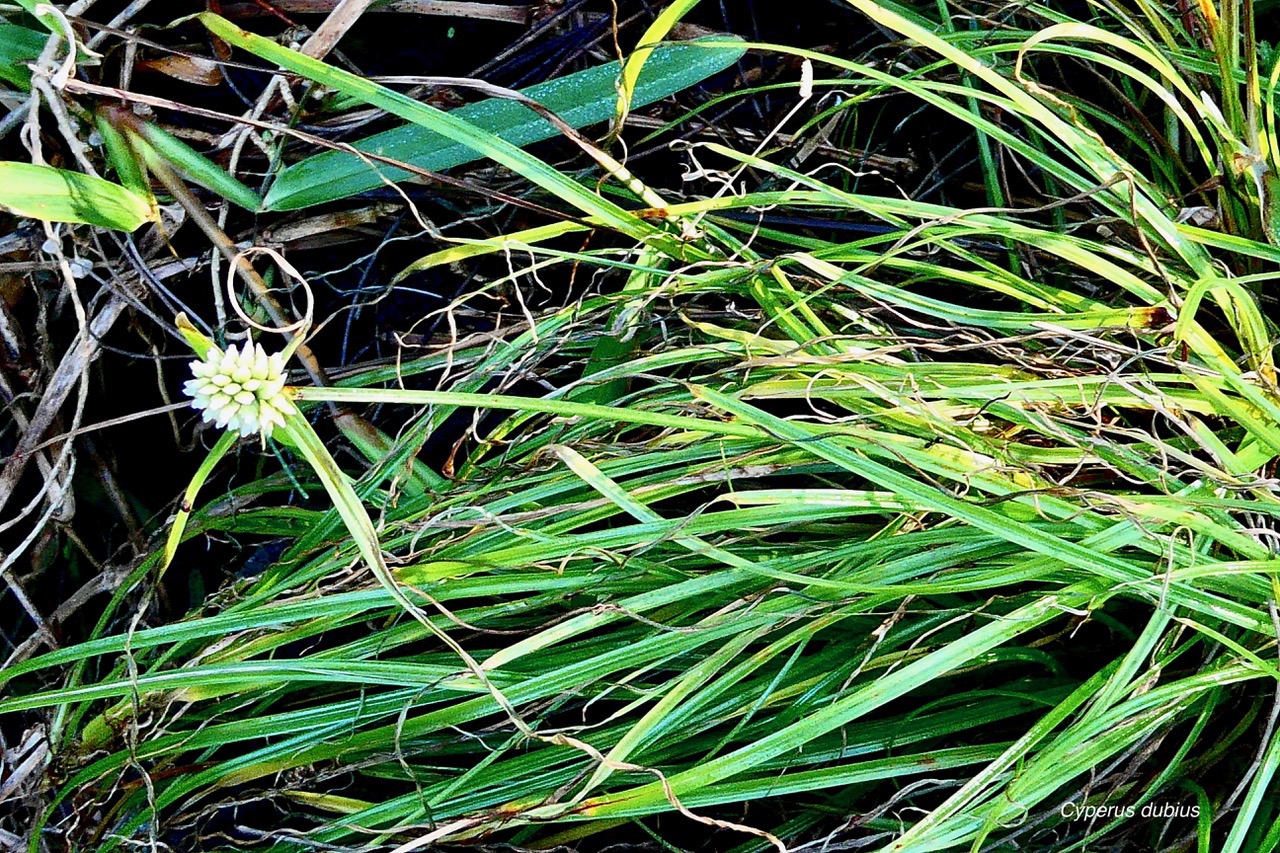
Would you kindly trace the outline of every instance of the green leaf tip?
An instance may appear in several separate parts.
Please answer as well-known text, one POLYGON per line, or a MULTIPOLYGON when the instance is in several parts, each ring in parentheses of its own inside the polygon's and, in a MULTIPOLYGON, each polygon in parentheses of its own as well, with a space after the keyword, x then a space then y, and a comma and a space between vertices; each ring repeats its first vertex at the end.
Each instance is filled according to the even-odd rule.
POLYGON ((18 215, 45 221, 92 225, 122 231, 131 232, 146 222, 155 220, 157 214, 148 201, 125 187, 96 176, 47 166, 18 162, 0 162, 0 207, 18 215))
POLYGON ((214 342, 195 327, 185 313, 179 313, 175 319, 175 324, 178 330, 196 355, 201 359, 206 358, 209 351, 215 347, 214 342))

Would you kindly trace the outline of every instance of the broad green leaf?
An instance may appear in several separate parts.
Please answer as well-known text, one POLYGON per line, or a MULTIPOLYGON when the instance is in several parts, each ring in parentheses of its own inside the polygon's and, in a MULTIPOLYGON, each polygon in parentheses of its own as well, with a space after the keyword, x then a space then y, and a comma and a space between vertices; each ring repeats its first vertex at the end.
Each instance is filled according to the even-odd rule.
POLYGON ((145 222, 154 220, 154 213, 147 201, 124 187, 101 178, 48 166, 14 162, 0 162, 0 207, 18 215, 49 221, 86 224, 131 232, 145 222))
POLYGON ((62 35, 62 30, 55 15, 42 10, 38 14, 38 11, 43 4, 40 0, 16 0, 17 4, 47 27, 52 32, 62 35))
POLYGON ((3 23, 0 27, 0 79, 24 90, 30 87, 30 73, 26 65, 34 61, 40 54, 48 38, 47 34, 13 24, 3 23))
MULTIPOLYGON (((410 172, 379 164, 377 169, 358 156, 342 151, 326 151, 283 169, 264 201, 267 210, 292 210, 331 201, 384 186, 387 180, 396 181, 411 177, 410 172)), ((631 96, 632 107, 644 106, 689 87, 726 68, 743 56, 746 48, 718 37, 714 44, 664 44, 652 50, 631 96)), ((613 62, 521 90, 522 94, 542 104, 577 129, 604 121, 613 115, 620 65, 613 62)), ((414 123, 389 130, 352 143, 357 150, 395 159, 426 170, 441 171, 481 159, 483 153, 466 144, 414 123)), ((560 132, 543 117, 516 101, 495 98, 458 108, 450 113, 518 147, 556 136, 560 132)))
POLYGON ((627 210, 543 161, 498 136, 483 130, 451 113, 443 112, 400 93, 287 48, 235 26, 217 15, 202 13, 196 17, 215 35, 238 47, 323 85, 328 86, 462 143, 515 172, 585 214, 599 216, 606 225, 634 239, 645 240, 679 258, 702 253, 632 212, 627 210))

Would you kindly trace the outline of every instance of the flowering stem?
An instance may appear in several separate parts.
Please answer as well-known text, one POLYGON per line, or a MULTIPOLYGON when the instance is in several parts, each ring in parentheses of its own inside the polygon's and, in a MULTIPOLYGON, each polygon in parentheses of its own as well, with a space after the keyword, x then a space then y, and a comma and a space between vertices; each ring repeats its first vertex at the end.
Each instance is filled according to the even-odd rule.
POLYGON ((686 416, 666 414, 647 410, 582 403, 563 400, 470 393, 399 389, 316 387, 285 387, 284 394, 295 402, 337 402, 383 404, 392 403, 470 407, 485 409, 501 409, 545 413, 567 418, 580 417, 650 425, 673 429, 704 432, 746 438, 761 438, 761 430, 743 424, 686 416))
POLYGON ((237 441, 238 433, 225 431, 211 450, 191 480, 185 492, 166 541, 164 552, 156 577, 162 577, 172 560, 181 541, 197 495, 216 466, 237 441))

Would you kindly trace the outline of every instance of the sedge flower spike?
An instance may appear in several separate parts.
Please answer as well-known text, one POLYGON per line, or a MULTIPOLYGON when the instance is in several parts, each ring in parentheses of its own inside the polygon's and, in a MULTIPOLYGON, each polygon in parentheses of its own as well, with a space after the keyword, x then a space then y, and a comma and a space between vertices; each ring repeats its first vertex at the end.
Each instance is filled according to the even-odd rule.
POLYGON ((185 383, 184 392, 193 398, 192 407, 203 411, 203 420, 245 436, 260 432, 265 440, 276 427, 284 425, 284 418, 295 413, 297 409, 284 393, 286 378, 283 353, 267 354, 261 345, 245 342, 241 348, 232 345, 225 353, 212 346, 204 359, 191 362, 193 378, 185 383))

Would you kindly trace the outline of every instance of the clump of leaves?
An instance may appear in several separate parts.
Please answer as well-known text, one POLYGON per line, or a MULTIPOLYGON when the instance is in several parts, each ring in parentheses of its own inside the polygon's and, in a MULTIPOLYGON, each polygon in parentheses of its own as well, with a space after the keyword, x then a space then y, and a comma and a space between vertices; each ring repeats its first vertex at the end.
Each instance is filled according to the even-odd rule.
MULTIPOLYGON (((335 505, 226 513, 240 495, 288 492, 285 477, 259 479, 194 511, 184 535, 218 531, 287 539, 289 548, 271 568, 179 623, 95 637, 12 668, 6 680, 66 669, 61 687, 4 699, 0 711, 52 708, 66 776, 42 827, 53 832, 69 812, 99 814, 92 842, 107 850, 152 834, 184 844, 255 801, 283 807, 299 824, 256 836, 273 850, 500 839, 531 848, 574 842, 632 821, 674 835, 662 814, 700 821, 742 849, 837 841, 881 850, 1088 849, 1106 839, 1145 849, 1272 850, 1280 843, 1272 789, 1280 751, 1273 726, 1277 636, 1273 471, 1280 404, 1260 284, 1280 255, 1271 243, 1275 142, 1253 46, 1248 3, 1177 20, 1146 6, 1086 24, 1035 4, 971 32, 889 4, 849 1, 903 43, 854 60, 772 45, 817 65, 815 128, 903 99, 965 129, 990 204, 968 209, 867 191, 837 168, 799 166, 803 153, 702 143, 689 154, 749 188, 662 206, 662 218, 644 216, 489 138, 484 152, 590 217, 444 250, 413 264, 420 271, 515 247, 534 260, 509 278, 561 263, 617 271, 617 295, 593 295, 489 346, 481 343, 354 375, 336 387, 291 390, 293 402, 415 405, 389 457, 351 482, 320 456, 301 413, 286 423, 300 487, 323 484, 335 505), (448 484, 403 489, 395 474, 426 438, 457 412, 489 412, 448 484), (1090 804, 1184 804, 1177 820, 1069 819, 1090 804), (551 249, 548 238, 598 226, 637 238, 635 251, 551 249), (541 397, 503 393, 506 373, 565 370, 577 371, 541 397), (466 366, 448 390, 406 387, 405 379, 466 366), (1069 88, 1077 63, 1108 83, 1107 99, 1069 88), (1191 206, 1210 208, 1223 231, 1180 222, 1191 206), (1198 155, 1184 168, 1167 160, 1170 150, 1198 155)), ((268 59, 413 118, 418 106, 258 39, 223 33, 268 59)), ((654 189, 624 182, 647 205, 654 189)))

